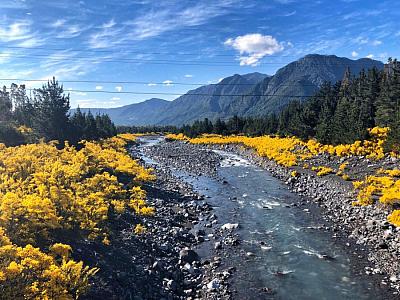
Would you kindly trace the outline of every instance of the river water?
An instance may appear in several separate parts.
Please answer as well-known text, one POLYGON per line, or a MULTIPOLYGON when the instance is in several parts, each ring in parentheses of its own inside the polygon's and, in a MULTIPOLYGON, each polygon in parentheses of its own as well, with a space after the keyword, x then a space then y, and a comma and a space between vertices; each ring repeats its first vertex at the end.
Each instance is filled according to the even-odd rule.
MULTIPOLYGON (((297 202, 299 196, 289 191, 285 185, 266 171, 252 164, 248 161, 234 154, 218 151, 224 158, 218 171, 220 176, 228 183, 202 176, 198 177, 188 176, 178 170, 174 171, 186 181, 192 184, 195 190, 207 197, 207 202, 213 206, 220 225, 227 223, 239 223, 237 231, 242 242, 235 252, 231 254, 227 265, 236 267, 236 271, 231 284, 237 292, 235 299, 379 299, 373 290, 372 283, 362 277, 352 274, 350 266, 350 257, 342 244, 335 241, 329 233, 315 228, 322 224, 321 220, 313 217, 306 209, 289 205, 297 202), (259 291, 266 286, 275 292, 272 296, 259 291), (245 254, 251 251, 255 256, 245 254)), ((210 253, 211 243, 204 243, 198 250, 199 254, 204 257, 210 253)), ((160 140, 147 140, 146 146, 153 145, 160 140)), ((155 163, 150 158, 143 158, 149 163, 155 163)))

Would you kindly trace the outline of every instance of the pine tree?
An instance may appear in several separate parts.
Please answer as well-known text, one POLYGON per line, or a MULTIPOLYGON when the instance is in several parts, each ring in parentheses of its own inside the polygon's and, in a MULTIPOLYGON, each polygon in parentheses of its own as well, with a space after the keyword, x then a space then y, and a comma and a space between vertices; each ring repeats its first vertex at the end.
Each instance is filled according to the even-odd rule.
POLYGON ((12 115, 12 103, 10 97, 10 95, 5 86, 4 85, 3 90, 0 90, 0 122, 10 122, 12 115))
POLYGON ((41 88, 34 91, 34 101, 33 105, 34 109, 33 124, 34 129, 46 140, 54 140, 65 141, 69 137, 71 129, 70 126, 68 113, 70 108, 69 95, 64 95, 63 86, 61 85, 54 78, 41 88))

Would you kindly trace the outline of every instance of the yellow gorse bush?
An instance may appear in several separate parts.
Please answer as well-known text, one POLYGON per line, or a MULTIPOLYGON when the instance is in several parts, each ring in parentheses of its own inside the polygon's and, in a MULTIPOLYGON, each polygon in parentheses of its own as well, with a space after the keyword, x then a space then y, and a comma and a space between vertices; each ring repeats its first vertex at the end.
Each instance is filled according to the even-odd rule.
POLYGON ((243 144, 248 147, 255 149, 258 154, 273 160, 279 164, 288 167, 297 165, 299 161, 305 160, 319 154, 327 153, 341 157, 346 156, 364 155, 368 158, 375 159, 381 159, 384 155, 383 145, 389 131, 388 127, 382 128, 376 127, 368 130, 373 139, 364 141, 357 141, 352 144, 332 146, 333 145, 324 145, 319 143, 313 139, 305 142, 295 137, 287 137, 267 136, 257 137, 235 136, 205 135, 195 138, 190 139, 182 134, 169 134, 166 138, 178 140, 187 140, 194 144, 243 144))
POLYGON ((400 227, 400 210, 398 209, 394 210, 387 218, 389 222, 398 227, 400 227))
POLYGON ((50 254, 47 254, 29 244, 23 247, 19 247, 11 243, 10 239, 5 235, 4 230, 0 228, 0 291, 2 299, 76 299, 81 295, 86 292, 89 286, 89 278, 99 271, 97 268, 90 268, 83 265, 83 262, 77 262, 69 258, 69 254, 72 248, 67 245, 59 244, 52 245, 50 254))
POLYGON ((130 157, 126 149, 127 144, 135 139, 136 135, 124 134, 119 136, 97 142, 83 141, 78 149, 67 144, 64 148, 58 149, 55 142, 34 144, 11 147, 0 146, 0 294, 10 295, 10 299, 18 298, 41 299, 76 299, 88 286, 88 280, 97 270, 83 266, 83 262, 76 262, 68 258, 72 250, 70 246, 58 243, 46 246, 51 250, 48 255, 36 247, 55 239, 54 229, 78 231, 90 239, 101 238, 105 244, 109 244, 108 233, 108 219, 128 211, 145 216, 154 215, 154 209, 146 204, 146 192, 139 186, 142 182, 155 179, 152 170, 143 168, 139 163, 130 157), (124 183, 120 182, 119 177, 125 178, 124 183))
MULTIPOLYGON (((368 130, 371 140, 357 141, 351 144, 339 145, 324 145, 312 139, 305 142, 295 137, 287 137, 267 136, 257 137, 235 136, 204 135, 200 137, 191 139, 181 134, 176 135, 171 134, 166 137, 171 139, 188 141, 195 144, 242 144, 255 150, 257 154, 272 160, 283 166, 287 167, 296 166, 301 162, 322 154, 327 154, 339 157, 364 156, 369 159, 379 160, 385 156, 384 149, 384 144, 390 130, 388 127, 375 127, 368 130)), ((352 204, 357 205, 372 205, 377 199, 381 203, 390 205, 400 202, 400 180, 395 179, 400 176, 400 170, 395 169, 393 170, 383 170, 376 175, 387 175, 385 176, 368 176, 363 180, 353 182, 354 188, 358 191, 357 200, 352 204)), ((321 166, 317 167, 313 166, 312 170, 316 171, 318 176, 322 176, 334 172, 332 168, 321 166)), ((339 166, 336 174, 346 180, 350 180, 350 176, 343 173, 349 164, 345 162, 339 166)), ((302 168, 307 169, 310 167, 305 161, 302 168)))
POLYGON ((329 167, 321 166, 317 167, 312 167, 312 170, 317 172, 317 176, 324 176, 328 174, 333 173, 333 169, 329 167))

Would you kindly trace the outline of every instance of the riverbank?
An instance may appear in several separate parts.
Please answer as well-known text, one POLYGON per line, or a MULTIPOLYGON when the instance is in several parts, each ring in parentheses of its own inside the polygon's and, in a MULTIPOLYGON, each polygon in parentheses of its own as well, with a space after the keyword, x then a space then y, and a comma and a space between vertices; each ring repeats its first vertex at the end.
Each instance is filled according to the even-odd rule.
MULTIPOLYGON (((162 274, 164 285, 164 295, 165 299, 232 299, 232 295, 227 278, 231 277, 234 272, 234 268, 229 268, 222 265, 220 256, 215 253, 211 253, 205 257, 200 257, 197 252, 198 248, 207 244, 206 248, 214 249, 214 244, 209 244, 221 231, 215 226, 218 221, 213 209, 202 196, 195 192, 193 187, 172 171, 184 165, 189 168, 182 168, 196 176, 203 174, 215 177, 218 164, 221 158, 216 154, 209 156, 213 162, 212 166, 206 163, 207 168, 201 167, 201 162, 196 159, 194 154, 191 158, 191 153, 186 153, 186 158, 193 162, 192 166, 178 161, 179 157, 172 154, 181 152, 170 149, 163 154, 151 151, 159 148, 135 146, 131 150, 131 155, 136 158, 143 164, 154 169, 157 180, 151 184, 144 187, 148 192, 148 203, 155 206, 157 214, 162 222, 154 224, 151 220, 143 225, 152 229, 149 233, 152 239, 156 239, 156 243, 167 254, 163 256, 156 252, 151 257, 153 261, 152 270, 156 264, 157 273, 162 274), (151 160, 157 161, 157 164, 147 162, 141 158, 151 152, 151 160), (199 167, 195 170, 192 168, 194 164, 199 167), (169 159, 174 156, 174 163, 169 159), (169 195, 164 198, 160 195, 169 195)), ((161 299, 155 292, 148 298, 144 297, 143 299, 161 299)))
MULTIPOLYGON (((268 171, 274 176, 286 183, 293 192, 305 197, 304 202, 312 201, 323 209, 323 218, 333 224, 330 229, 335 237, 340 238, 360 260, 366 275, 374 276, 382 288, 391 287, 394 295, 399 295, 400 287, 400 229, 390 224, 386 218, 388 213, 386 208, 382 206, 352 206, 357 197, 352 184, 333 174, 320 177, 310 170, 297 167, 287 168, 280 166, 273 161, 258 156, 252 149, 248 149, 238 145, 225 145, 217 148, 236 153, 247 158, 268 171), (291 175, 294 169, 297 173, 295 177, 291 175)), ((352 176, 364 177, 378 169, 383 165, 397 165, 390 157, 378 163, 366 160, 362 161, 354 157, 352 164, 357 164, 357 168, 353 168, 352 176)), ((320 156, 309 161, 310 165, 339 165, 341 160, 326 156, 320 156)))
POLYGON ((301 203, 293 204, 309 209, 316 205, 322 207, 323 214, 321 217, 325 219, 325 227, 320 229, 330 231, 334 239, 343 244, 353 256, 353 273, 359 276, 372 276, 372 280, 380 287, 382 299, 390 299, 398 296, 397 291, 390 288, 398 289, 398 255, 396 246, 398 241, 398 231, 391 227, 385 220, 385 212, 371 211, 364 207, 357 207, 351 206, 354 194, 349 183, 345 181, 339 181, 334 176, 316 177, 311 171, 297 170, 298 174, 295 178, 291 174, 292 170, 278 166, 274 162, 266 160, 254 154, 252 150, 234 145, 215 146, 209 147, 188 144, 183 142, 164 143, 162 147, 153 147, 148 154, 158 158, 164 164, 187 170, 194 174, 202 174, 216 177, 215 171, 220 161, 219 157, 215 155, 214 149, 221 149, 241 155, 267 170, 276 177, 284 181, 295 192, 303 196, 301 203), (197 165, 201 166, 201 171, 195 169, 197 165), (378 242, 378 246, 371 246, 378 242), (370 221, 372 217, 375 221, 370 221))

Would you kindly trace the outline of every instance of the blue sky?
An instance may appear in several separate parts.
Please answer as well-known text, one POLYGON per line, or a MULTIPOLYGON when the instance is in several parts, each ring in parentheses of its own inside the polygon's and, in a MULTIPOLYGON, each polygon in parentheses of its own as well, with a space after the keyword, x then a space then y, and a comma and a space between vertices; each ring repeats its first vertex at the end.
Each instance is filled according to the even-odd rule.
MULTIPOLYGON (((332 54, 355 59, 369 57, 384 61, 390 56, 395 57, 399 56, 400 22, 400 1, 346 0, 331 1, 269 0, 213 0, 191 1, 178 0, 152 1, 148 0, 124 1, 119 0, 53 1, 25 0, 0 0, 0 78, 40 79, 44 80, 54 76, 61 81, 98 81, 82 83, 64 82, 65 90, 71 89, 71 107, 113 107, 142 101, 153 96, 170 100, 177 97, 171 94, 180 94, 196 87, 195 83, 214 83, 224 77, 237 73, 259 72, 273 74, 282 66, 309 53, 332 54), (116 94, 80 92, 75 91, 112 91, 116 94), (144 94, 125 94, 117 92, 139 92, 144 94), (122 81, 132 81, 141 83, 116 83, 122 81)), ((26 82, 29 88, 39 87, 41 82, 26 82)), ((1 84, 10 85, 8 81, 0 80, 1 84)))

